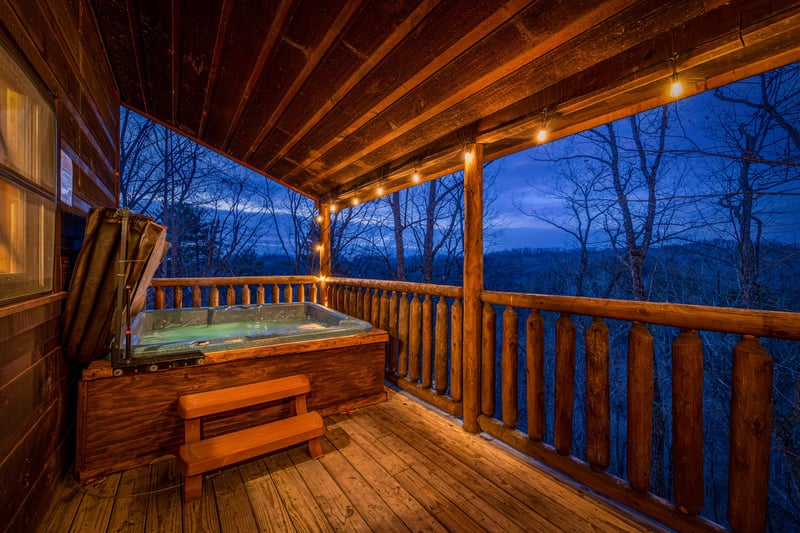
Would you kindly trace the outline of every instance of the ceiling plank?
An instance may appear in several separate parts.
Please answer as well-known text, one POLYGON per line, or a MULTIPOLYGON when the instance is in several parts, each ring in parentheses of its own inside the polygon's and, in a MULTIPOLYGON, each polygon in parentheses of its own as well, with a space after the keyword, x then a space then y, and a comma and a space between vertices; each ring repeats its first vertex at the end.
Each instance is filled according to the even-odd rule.
POLYGON ((212 58, 207 79, 199 124, 197 130, 197 135, 200 139, 205 137, 209 114, 215 97, 220 66, 225 48, 228 26, 231 16, 234 0, 224 0, 219 18, 216 36, 214 42, 212 58))
POLYGON ((134 62, 138 79, 138 86, 141 92, 141 100, 145 112, 150 113, 152 109, 152 101, 145 80, 145 74, 144 55, 141 42, 141 33, 139 25, 139 13, 134 0, 126 0, 128 25, 134 58, 134 62))
POLYGON ((171 59, 171 120, 173 124, 177 124, 180 102, 180 95, 182 72, 180 67, 182 56, 182 43, 181 26, 182 22, 181 11, 181 0, 171 0, 171 45, 170 47, 171 59))

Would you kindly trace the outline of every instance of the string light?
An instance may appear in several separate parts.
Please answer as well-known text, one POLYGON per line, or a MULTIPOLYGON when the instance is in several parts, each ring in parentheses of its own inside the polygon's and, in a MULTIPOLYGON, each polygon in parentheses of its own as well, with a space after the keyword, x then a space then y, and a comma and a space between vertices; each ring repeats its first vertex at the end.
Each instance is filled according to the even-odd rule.
POLYGON ((474 157, 474 156, 471 150, 467 149, 468 150, 465 150, 464 158, 466 163, 471 163, 474 157))
POLYGON ((330 205, 330 209, 331 213, 334 213, 336 210, 336 205, 335 203, 331 203, 330 205))
POLYGON ((415 171, 412 176, 412 180, 414 183, 418 183, 420 181, 420 177, 419 173, 415 171))
POLYGON ((359 204, 359 200, 357 196, 354 196, 351 202, 353 206, 355 206, 359 204))
POLYGON ((380 185, 379 184, 376 190, 376 193, 379 197, 383 195, 384 191, 383 187, 380 185))
POLYGON ((683 87, 682 83, 677 74, 676 66, 677 54, 671 58, 672 67, 672 71, 671 82, 669 92, 670 97, 675 98, 679 98, 683 93, 683 87))
POLYGON ((316 222, 319 224, 321 224, 323 220, 323 218, 321 214, 318 214, 315 218, 316 222))
POLYGON ((548 136, 547 125, 547 108, 545 107, 541 113, 541 124, 539 129, 536 135, 536 139, 538 143, 543 143, 547 140, 548 136))

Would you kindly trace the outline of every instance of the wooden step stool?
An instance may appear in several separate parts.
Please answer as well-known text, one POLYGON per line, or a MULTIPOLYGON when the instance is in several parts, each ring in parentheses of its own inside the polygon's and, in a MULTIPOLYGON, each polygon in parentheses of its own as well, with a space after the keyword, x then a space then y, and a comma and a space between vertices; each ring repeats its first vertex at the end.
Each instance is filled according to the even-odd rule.
POLYGON ((324 433, 323 420, 319 412, 307 412, 306 397, 311 390, 308 376, 300 374, 282 378, 181 396, 178 402, 178 414, 184 419, 185 443, 180 446, 177 462, 180 471, 184 477, 184 503, 199 499, 202 494, 202 473, 217 469, 303 442, 308 441, 311 458, 322 456, 321 437, 324 433), (201 421, 204 416, 232 411, 242 408, 279 400, 293 397, 293 416, 273 422, 201 440, 201 421))

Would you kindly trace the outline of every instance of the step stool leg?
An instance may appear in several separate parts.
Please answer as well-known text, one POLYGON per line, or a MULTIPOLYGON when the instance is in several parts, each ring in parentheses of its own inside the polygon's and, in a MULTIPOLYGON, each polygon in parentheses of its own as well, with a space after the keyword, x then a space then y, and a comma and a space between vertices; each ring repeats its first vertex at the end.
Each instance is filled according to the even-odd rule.
POLYGON ((315 438, 308 441, 309 449, 309 453, 312 458, 317 458, 323 455, 321 443, 321 438, 315 438))
POLYGON ((201 498, 202 494, 202 474, 198 475, 185 477, 184 484, 184 504, 201 498))

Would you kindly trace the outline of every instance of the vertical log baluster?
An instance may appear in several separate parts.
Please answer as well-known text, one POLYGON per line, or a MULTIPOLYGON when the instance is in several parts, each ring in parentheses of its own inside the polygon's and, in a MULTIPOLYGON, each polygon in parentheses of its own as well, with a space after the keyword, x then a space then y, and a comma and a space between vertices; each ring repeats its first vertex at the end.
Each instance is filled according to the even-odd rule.
POLYGON ((242 304, 245 305, 250 305, 251 303, 251 292, 250 288, 248 284, 244 284, 242 287, 242 304))
POLYGON ((408 353, 409 331, 409 301, 406 293, 402 291, 400 298, 398 316, 398 366, 397 371, 399 377, 406 377, 408 372, 408 353))
POLYGON ((311 287, 310 302, 313 303, 319 303, 318 296, 318 285, 315 281, 314 283, 312 283, 310 289, 311 287))
POLYGON ((673 343, 672 348, 672 445, 673 467, 673 498, 675 505, 683 512, 695 516, 702 510, 704 503, 703 418, 703 343, 695 330, 683 330, 673 343))
POLYGON ((416 293, 411 293, 409 327, 409 359, 408 377, 410 381, 417 383, 420 378, 420 360, 421 338, 421 302, 416 293))
POLYGON ((627 376, 628 386, 627 409, 627 475, 633 490, 646 491, 650 489, 654 385, 654 364, 653 337, 643 323, 635 322, 629 330, 628 341, 628 359, 627 376))
POLYGON ((448 331, 448 305, 445 296, 440 296, 436 306, 436 310, 434 368, 435 375, 434 384, 436 393, 440 395, 444 393, 447 389, 447 378, 448 374, 447 363, 448 331))
POLYGON ((364 304, 363 291, 367 289, 356 287, 354 293, 355 305, 355 312, 354 316, 364 321, 364 304))
POLYGON ((387 355, 388 359, 388 372, 394 376, 397 372, 398 364, 397 360, 398 350, 397 352, 398 332, 398 314, 399 298, 398 291, 394 290, 390 299, 389 306, 389 332, 390 336, 387 355))
POLYGON ((280 301, 280 289, 278 285, 277 284, 273 284, 272 291, 272 302, 270 303, 279 303, 280 301))
POLYGON ((518 316, 513 307, 507 306, 503 314, 503 338, 501 362, 501 382, 502 416, 503 424, 507 427, 512 429, 516 427, 518 420, 517 396, 518 392, 518 316))
POLYGON ((544 319, 538 310, 532 310, 526 322, 526 374, 528 433, 530 439, 538 442, 544 438, 546 431, 545 393, 544 346, 544 319))
POLYGON ((729 469, 728 519, 735 531, 764 531, 766 524, 769 466, 772 432, 772 409, 773 361, 756 337, 744 335, 733 351, 733 362, 730 448, 729 469))
MULTIPOLYGON (((380 301, 381 308, 380 317, 380 323, 379 327, 383 330, 388 332, 389 330, 390 322, 389 318, 390 304, 389 292, 387 289, 383 294, 380 301)), ((390 365, 390 361, 385 361, 385 370, 389 370, 390 365)), ((389 352, 387 352, 385 357, 389 357, 389 352)))
POLYGON ((375 328, 379 327, 380 323, 380 290, 376 288, 373 292, 371 306, 371 317, 370 322, 375 328))
POLYGON ((341 286, 339 289, 339 310, 345 314, 349 314, 349 310, 350 298, 351 291, 349 286, 341 286))
POLYGON ((372 293, 372 289, 366 288, 362 297, 363 301, 362 305, 363 311, 362 319, 368 322, 371 322, 371 313, 372 293))
POLYGON ((195 285, 192 289, 192 307, 202 307, 202 292, 199 286, 195 285))
POLYGON ((209 307, 214 307, 219 306, 219 291, 217 285, 212 285, 209 290, 209 307))
POLYGON ((463 305, 460 299, 456 298, 451 307, 451 320, 450 379, 450 396, 455 401, 462 401, 463 385, 462 379, 463 373, 463 305))
POLYGON ((236 305, 235 292, 233 285, 229 285, 226 292, 226 305, 231 306, 236 305))
POLYGON ((257 303, 260 304, 265 304, 265 299, 266 299, 264 286, 262 284, 258 284, 256 292, 257 292, 257 303))
POLYGON ((431 388, 433 377, 432 373, 433 367, 433 308, 432 299, 430 294, 426 294, 423 302, 422 311, 422 365, 421 384, 423 388, 431 388))
POLYGON ((338 304, 337 300, 338 292, 338 286, 330 284, 327 286, 328 296, 328 306, 332 309, 339 310, 337 306, 338 304))
POLYGON ((294 301, 293 298, 293 287, 291 284, 287 283, 284 289, 284 302, 287 303, 291 303, 294 301))
POLYGON ((481 357, 480 390, 481 414, 491 418, 495 410, 495 400, 496 388, 495 384, 496 374, 495 368, 496 362, 496 333, 495 312, 493 306, 488 303, 484 303, 482 310, 481 357))
POLYGON ((358 287, 352 287, 350 295, 350 303, 349 307, 351 316, 360 316, 359 306, 363 307, 363 298, 361 298, 361 289, 358 287))
POLYGON ((562 312, 556 324, 556 371, 555 396, 554 444, 558 453, 562 455, 570 455, 572 442, 573 428, 574 389, 575 375, 576 340, 576 328, 571 316, 562 312))
POLYGON ((173 288, 173 308, 178 309, 182 309, 183 305, 183 286, 177 286, 173 288))
POLYGON ((297 301, 302 303, 306 301, 306 288, 304 283, 300 283, 298 286, 298 290, 297 301))
POLYGON ((163 287, 160 286, 155 288, 154 301, 154 307, 156 310, 160 310, 164 309, 165 305, 165 293, 163 287))
POLYGON ((594 317, 592 323, 585 333, 586 371, 586 421, 587 461, 594 471, 605 471, 610 463, 610 394, 609 371, 609 330, 602 317, 594 317))

